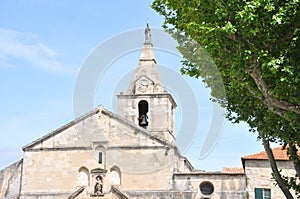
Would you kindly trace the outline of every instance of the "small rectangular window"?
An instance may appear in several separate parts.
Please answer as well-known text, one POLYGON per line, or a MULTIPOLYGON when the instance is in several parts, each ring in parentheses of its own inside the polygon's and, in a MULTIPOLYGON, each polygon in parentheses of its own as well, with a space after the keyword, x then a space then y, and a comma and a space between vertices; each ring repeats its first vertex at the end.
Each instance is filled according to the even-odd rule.
POLYGON ((255 199, 271 199, 271 191, 270 189, 256 188, 255 189, 255 199))
POLYGON ((98 163, 101 164, 103 163, 103 157, 102 152, 99 152, 99 156, 98 163))

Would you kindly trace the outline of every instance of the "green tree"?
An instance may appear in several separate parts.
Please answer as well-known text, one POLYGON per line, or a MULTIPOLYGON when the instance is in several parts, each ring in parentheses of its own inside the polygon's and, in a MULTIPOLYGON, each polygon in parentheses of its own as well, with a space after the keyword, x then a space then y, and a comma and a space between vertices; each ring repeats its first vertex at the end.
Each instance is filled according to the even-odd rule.
POLYGON ((275 179, 287 198, 293 198, 287 189, 293 188, 298 196, 300 191, 296 179, 300 180, 300 162, 298 150, 300 143, 300 19, 300 3, 296 0, 283 1, 279 0, 169 0, 154 0, 152 7, 164 17, 164 27, 180 44, 179 49, 184 57, 183 61, 182 73, 198 78, 199 77, 211 88, 213 100, 218 102, 227 109, 226 118, 235 123, 242 121, 248 122, 251 131, 258 132, 261 139, 269 156, 269 160, 275 162, 269 149, 269 142, 279 142, 287 151, 296 171, 296 176, 288 178, 277 174, 272 166, 275 179), (221 85, 225 88, 226 96, 219 89, 221 85), (221 78, 216 77, 217 73, 221 78), (217 66, 215 70, 213 64, 217 66))

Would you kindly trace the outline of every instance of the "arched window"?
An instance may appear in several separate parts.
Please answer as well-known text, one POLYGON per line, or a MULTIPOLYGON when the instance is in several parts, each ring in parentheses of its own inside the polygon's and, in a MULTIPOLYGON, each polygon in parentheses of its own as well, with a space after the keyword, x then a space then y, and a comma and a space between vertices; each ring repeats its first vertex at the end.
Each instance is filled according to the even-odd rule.
POLYGON ((148 115, 147 117, 148 109, 148 102, 146 100, 142 100, 138 103, 139 113, 139 118, 138 116, 139 122, 139 126, 146 128, 147 125, 148 127, 148 115))
POLYGON ((117 167, 112 167, 110 170, 110 178, 112 185, 121 185, 121 173, 119 168, 117 167))
POLYGON ((81 186, 88 186, 89 184, 89 172, 87 168, 86 167, 82 167, 79 169, 78 178, 78 185, 81 186))
POLYGON ((187 177, 186 182, 186 188, 187 190, 191 190, 192 189, 192 185, 190 177, 187 177))

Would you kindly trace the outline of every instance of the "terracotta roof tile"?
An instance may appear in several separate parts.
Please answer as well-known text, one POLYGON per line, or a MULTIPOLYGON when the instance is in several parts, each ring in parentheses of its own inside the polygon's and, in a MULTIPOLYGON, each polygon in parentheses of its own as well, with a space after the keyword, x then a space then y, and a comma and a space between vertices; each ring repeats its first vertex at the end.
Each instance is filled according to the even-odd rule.
POLYGON ((223 173, 244 173, 244 169, 242 168, 235 168, 227 167, 223 167, 222 172, 223 173))
MULTIPOLYGON (((289 160, 288 156, 287 155, 287 151, 282 149, 281 145, 280 147, 277 147, 272 149, 274 156, 275 160, 289 160)), ((242 157, 242 159, 247 160, 268 160, 267 152, 263 151, 255 154, 254 154, 242 157)))

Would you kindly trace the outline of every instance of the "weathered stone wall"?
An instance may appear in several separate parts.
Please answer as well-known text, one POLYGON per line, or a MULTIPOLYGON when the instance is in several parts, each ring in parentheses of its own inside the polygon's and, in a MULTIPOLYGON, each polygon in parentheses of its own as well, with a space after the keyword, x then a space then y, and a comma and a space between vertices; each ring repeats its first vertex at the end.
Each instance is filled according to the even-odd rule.
MULTIPOLYGON (((32 193, 38 193, 41 195, 49 194, 50 193, 58 195, 60 193, 68 193, 73 191, 80 186, 78 179, 79 177, 79 171, 82 167, 87 168, 89 172, 93 169, 98 168, 102 168, 108 170, 103 179, 104 192, 108 192, 111 186, 110 174, 111 168, 118 168, 120 171, 121 187, 126 190, 144 190, 155 190, 168 189, 170 186, 172 169, 174 165, 172 161, 172 150, 166 156, 165 149, 126 149, 113 150, 107 149, 106 154, 105 165, 98 163, 97 159, 92 155, 93 151, 86 150, 50 151, 36 151, 26 152, 24 156, 24 166, 22 186, 22 195, 25 196, 32 195, 32 193)), ((93 190, 92 176, 90 175, 90 185, 87 191, 92 192, 93 190)))
POLYGON ((194 199, 198 198, 197 196, 197 192, 189 191, 179 191, 169 190, 166 190, 162 191, 125 191, 125 192, 130 198, 131 199, 194 199))
POLYGON ((76 123, 67 125, 47 136, 39 142, 35 143, 32 147, 29 145, 30 150, 39 150, 43 149, 52 148, 58 149, 63 148, 78 147, 76 148, 83 147, 88 148, 98 144, 107 144, 109 141, 109 146, 133 146, 131 145, 140 146, 161 146, 164 144, 159 144, 151 135, 147 135, 140 130, 128 125, 113 118, 108 115, 98 113, 82 119, 76 123))
POLYGON ((176 148, 169 144, 148 133, 144 129, 134 127, 111 113, 100 110, 65 126, 28 145, 24 149, 23 167, 16 167, 15 172, 10 171, 10 186, 4 184, 4 179, 8 177, 2 177, 1 195, 4 190, 11 195, 21 190, 21 199, 54 198, 66 198, 84 186, 84 189, 77 198, 89 198, 94 192, 97 177, 101 171, 104 199, 117 197, 111 193, 112 186, 117 186, 131 198, 203 198, 208 197, 213 199, 218 198, 245 198, 245 179, 243 174, 238 175, 215 173, 192 172, 192 168, 187 159, 181 156, 176 148), (206 181, 213 183, 214 192, 208 196, 203 195, 199 189, 199 183, 206 181), (21 187, 18 183, 18 177, 22 170, 22 176, 21 187))
POLYGON ((129 121, 138 125, 138 115, 139 117, 138 103, 142 100, 146 100, 149 104, 148 121, 150 125, 146 128, 151 132, 155 132, 156 134, 164 139, 174 143, 175 139, 175 104, 172 103, 171 95, 167 94, 160 94, 154 95, 118 95, 118 113, 129 121))
POLYGON ((173 189, 183 192, 186 191, 192 191, 197 193, 195 198, 201 198, 222 199, 244 199, 246 195, 245 189, 246 189, 245 174, 229 174, 213 172, 212 173, 198 172, 193 173, 179 174, 175 174, 174 179, 173 189), (206 195, 202 194, 199 187, 202 182, 209 182, 213 184, 214 190, 212 194, 206 195))
MULTIPOLYGON (((247 191, 249 195, 249 199, 253 199, 255 198, 255 194, 254 189, 256 188, 260 188, 271 189, 271 198, 274 199, 280 199, 285 198, 284 194, 282 192, 279 187, 275 185, 275 181, 272 178, 272 174, 271 176, 272 171, 270 167, 270 163, 266 160, 245 160, 245 172, 247 180, 247 191)), ((277 163, 278 169, 281 170, 282 168, 282 174, 286 175, 287 176, 294 176, 295 172, 292 163, 289 161, 276 161, 277 163)))
POLYGON ((179 154, 179 150, 176 150, 175 148, 174 154, 175 152, 174 156, 175 164, 174 162, 173 172, 181 172, 183 173, 190 172, 194 169, 192 165, 187 158, 179 154))
POLYGON ((22 160, 19 161, 0 171, 0 198, 16 198, 19 196, 20 188, 21 175, 22 167, 22 160))
POLYGON ((99 168, 107 171, 103 178, 103 192, 108 193, 111 187, 115 183, 116 179, 120 179, 120 187, 125 190, 165 190, 170 188, 172 183, 172 173, 176 165, 176 159, 181 160, 175 150, 162 142, 158 142, 153 136, 146 135, 145 133, 123 123, 106 114, 97 114, 86 118, 73 125, 67 127, 60 132, 55 133, 36 143, 25 147, 21 194, 23 198, 54 198, 64 198, 78 189, 86 178, 88 182, 81 196, 89 196, 94 190, 95 180, 95 176, 92 171, 99 168), (102 163, 99 163, 99 152, 102 152, 102 163))
POLYGON ((199 184, 204 181, 210 181, 214 186, 214 191, 209 198, 245 198, 245 180, 243 175, 234 175, 215 173, 192 172, 192 168, 187 159, 181 156, 176 148, 148 133, 143 129, 128 124, 123 120, 108 112, 100 112, 91 114, 65 126, 28 145, 24 149, 23 167, 19 166, 11 166, 0 176, 1 188, 1 194, 6 193, 12 196, 21 189, 21 199, 54 198, 66 198, 84 186, 84 189, 77 198, 90 198, 95 188, 97 172, 101 171, 103 186, 104 199, 117 197, 111 193, 112 186, 116 186, 125 191, 130 198, 203 198, 207 197, 200 192, 199 184), (21 171, 22 175, 21 187, 19 183, 21 171), (3 181, 9 177, 10 181, 3 181), (101 153, 101 163, 99 158, 101 153))
POLYGON ((171 149, 167 154, 165 149, 129 149, 125 150, 119 149, 120 150, 108 151, 108 156, 110 156, 107 161, 107 165, 115 165, 119 167, 122 172, 121 176, 122 180, 122 189, 127 190, 141 190, 145 189, 147 190, 151 189, 156 190, 166 189, 170 186, 172 174, 172 169, 174 165, 173 153, 171 149))

